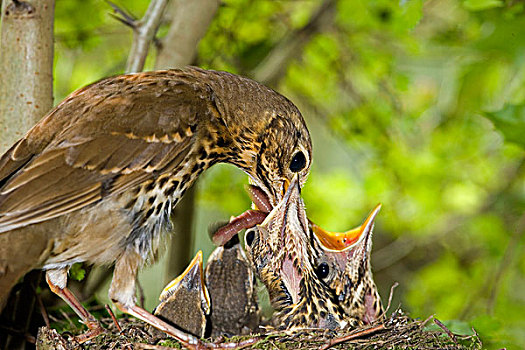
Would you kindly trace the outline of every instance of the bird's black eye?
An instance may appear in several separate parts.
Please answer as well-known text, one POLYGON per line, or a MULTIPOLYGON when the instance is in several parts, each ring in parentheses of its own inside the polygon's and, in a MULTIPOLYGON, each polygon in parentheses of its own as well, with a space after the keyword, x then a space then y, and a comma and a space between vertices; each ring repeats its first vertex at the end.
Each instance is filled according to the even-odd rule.
POLYGON ((246 233, 246 242, 250 247, 255 237, 255 233, 254 230, 251 230, 246 233))
POLYGON ((290 170, 293 172, 298 172, 302 170, 306 165, 306 160, 305 156, 302 151, 298 151, 293 157, 290 164, 290 170))
POLYGON ((329 273, 329 269, 330 270, 328 265, 326 262, 322 262, 316 269, 316 273, 319 278, 323 279, 327 277, 329 273))

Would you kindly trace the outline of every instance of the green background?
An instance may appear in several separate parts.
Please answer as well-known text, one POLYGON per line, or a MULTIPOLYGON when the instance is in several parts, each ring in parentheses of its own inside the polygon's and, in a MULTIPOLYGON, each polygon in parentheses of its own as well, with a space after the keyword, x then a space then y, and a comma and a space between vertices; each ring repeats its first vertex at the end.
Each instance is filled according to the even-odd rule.
MULTIPOLYGON (((333 9, 285 62, 284 69, 272 86, 297 104, 306 118, 314 143, 314 161, 311 174, 303 192, 309 218, 329 230, 345 230, 358 225, 379 201, 384 206, 376 222, 372 260, 375 276, 384 300, 388 298, 390 287, 397 280, 393 306, 400 305, 414 317, 436 316, 455 331, 468 334, 475 326, 487 348, 519 349, 525 346, 525 265, 524 253, 525 209, 525 13, 523 1, 477 0, 443 0, 359 1, 327 1, 333 9)), ((299 42, 301 30, 311 21, 321 2, 311 0, 279 1, 224 0, 205 38, 201 41, 195 65, 253 76, 268 54, 278 55, 282 41, 299 42)), ((55 103, 79 87, 109 75, 123 72, 131 41, 131 30, 110 17, 111 7, 103 1, 56 1, 55 103)), ((219 165, 208 171, 199 183, 194 250, 203 249, 206 257, 213 248, 207 233, 208 225, 244 211, 251 203, 243 188, 248 178, 235 167, 219 165)), ((161 266, 141 272, 141 281, 146 290, 146 303, 151 310, 163 285, 161 266)), ((141 18, 148 2, 135 0, 116 3, 141 18)), ((152 68, 156 50, 152 50, 145 69, 152 68)), ((158 36, 162 37, 168 28, 161 27, 158 36)))

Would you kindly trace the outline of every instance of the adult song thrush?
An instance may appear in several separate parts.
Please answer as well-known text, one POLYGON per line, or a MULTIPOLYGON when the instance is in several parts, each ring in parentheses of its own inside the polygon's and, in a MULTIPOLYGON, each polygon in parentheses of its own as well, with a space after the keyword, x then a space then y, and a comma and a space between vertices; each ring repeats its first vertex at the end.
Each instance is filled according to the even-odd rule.
POLYGON ((188 346, 196 345, 198 340, 183 333, 135 305, 135 283, 137 271, 156 248, 162 235, 170 229, 170 213, 186 190, 204 170, 219 162, 234 164, 248 174, 252 184, 263 192, 272 205, 279 202, 293 176, 299 173, 304 183, 309 172, 311 161, 311 141, 306 125, 298 109, 285 97, 254 81, 228 73, 189 68, 183 70, 171 70, 122 75, 104 79, 74 92, 48 114, 0 158, 0 307, 5 301, 6 295, 20 277, 33 268, 44 268, 49 287, 72 307, 89 329, 79 340, 84 341, 103 331, 96 319, 86 311, 67 287, 67 274, 71 265, 77 262, 116 264, 108 296, 120 309, 175 337, 188 346))
MULTIPOLYGON (((273 324, 280 329, 318 328, 335 329, 368 324, 375 320, 382 311, 380 298, 372 276, 370 261, 371 239, 374 220, 381 206, 375 208, 362 226, 344 233, 333 233, 322 230, 308 221, 301 198, 298 179, 294 179, 282 201, 272 209, 262 224, 247 230, 245 237, 245 245, 247 253, 259 278, 267 288, 272 304, 276 311, 273 318, 273 324)), ((257 207, 265 207, 263 202, 257 207)), ((262 197, 252 196, 255 200, 262 197)))

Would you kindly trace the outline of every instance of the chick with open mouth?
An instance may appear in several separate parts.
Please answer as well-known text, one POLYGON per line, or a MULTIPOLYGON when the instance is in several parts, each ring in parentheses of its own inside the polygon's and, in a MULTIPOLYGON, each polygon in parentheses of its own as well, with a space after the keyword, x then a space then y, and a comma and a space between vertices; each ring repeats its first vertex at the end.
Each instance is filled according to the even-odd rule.
MULTIPOLYGON (((380 205, 376 207, 362 225, 355 229, 342 233, 336 233, 325 231, 308 220, 301 197, 298 176, 288 186, 285 196, 273 209, 264 213, 265 219, 258 225, 247 230, 245 236, 245 249, 258 277, 268 290, 272 305, 276 311, 271 321, 276 328, 290 330, 304 328, 338 329, 369 324, 376 320, 382 312, 382 304, 372 274, 370 260, 372 230, 380 205)), ((264 197, 258 197, 252 193, 252 199, 258 208, 265 208, 264 197)))

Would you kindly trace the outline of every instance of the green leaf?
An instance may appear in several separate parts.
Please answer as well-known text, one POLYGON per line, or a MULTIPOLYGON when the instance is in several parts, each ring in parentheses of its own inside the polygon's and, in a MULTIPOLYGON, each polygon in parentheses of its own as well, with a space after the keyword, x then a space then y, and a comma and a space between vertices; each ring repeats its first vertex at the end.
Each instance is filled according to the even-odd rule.
POLYGON ((69 271, 70 276, 74 279, 78 281, 82 281, 84 279, 86 272, 84 268, 83 270, 82 263, 76 263, 72 265, 69 271))
POLYGON ((485 116, 491 120, 499 131, 501 131, 507 141, 517 144, 523 148, 525 148, 525 105, 507 105, 499 111, 485 113, 485 116))
POLYGON ((497 7, 502 7, 504 3, 500 0, 467 0, 463 3, 465 7, 466 8, 471 11, 476 11, 485 10, 497 7))

